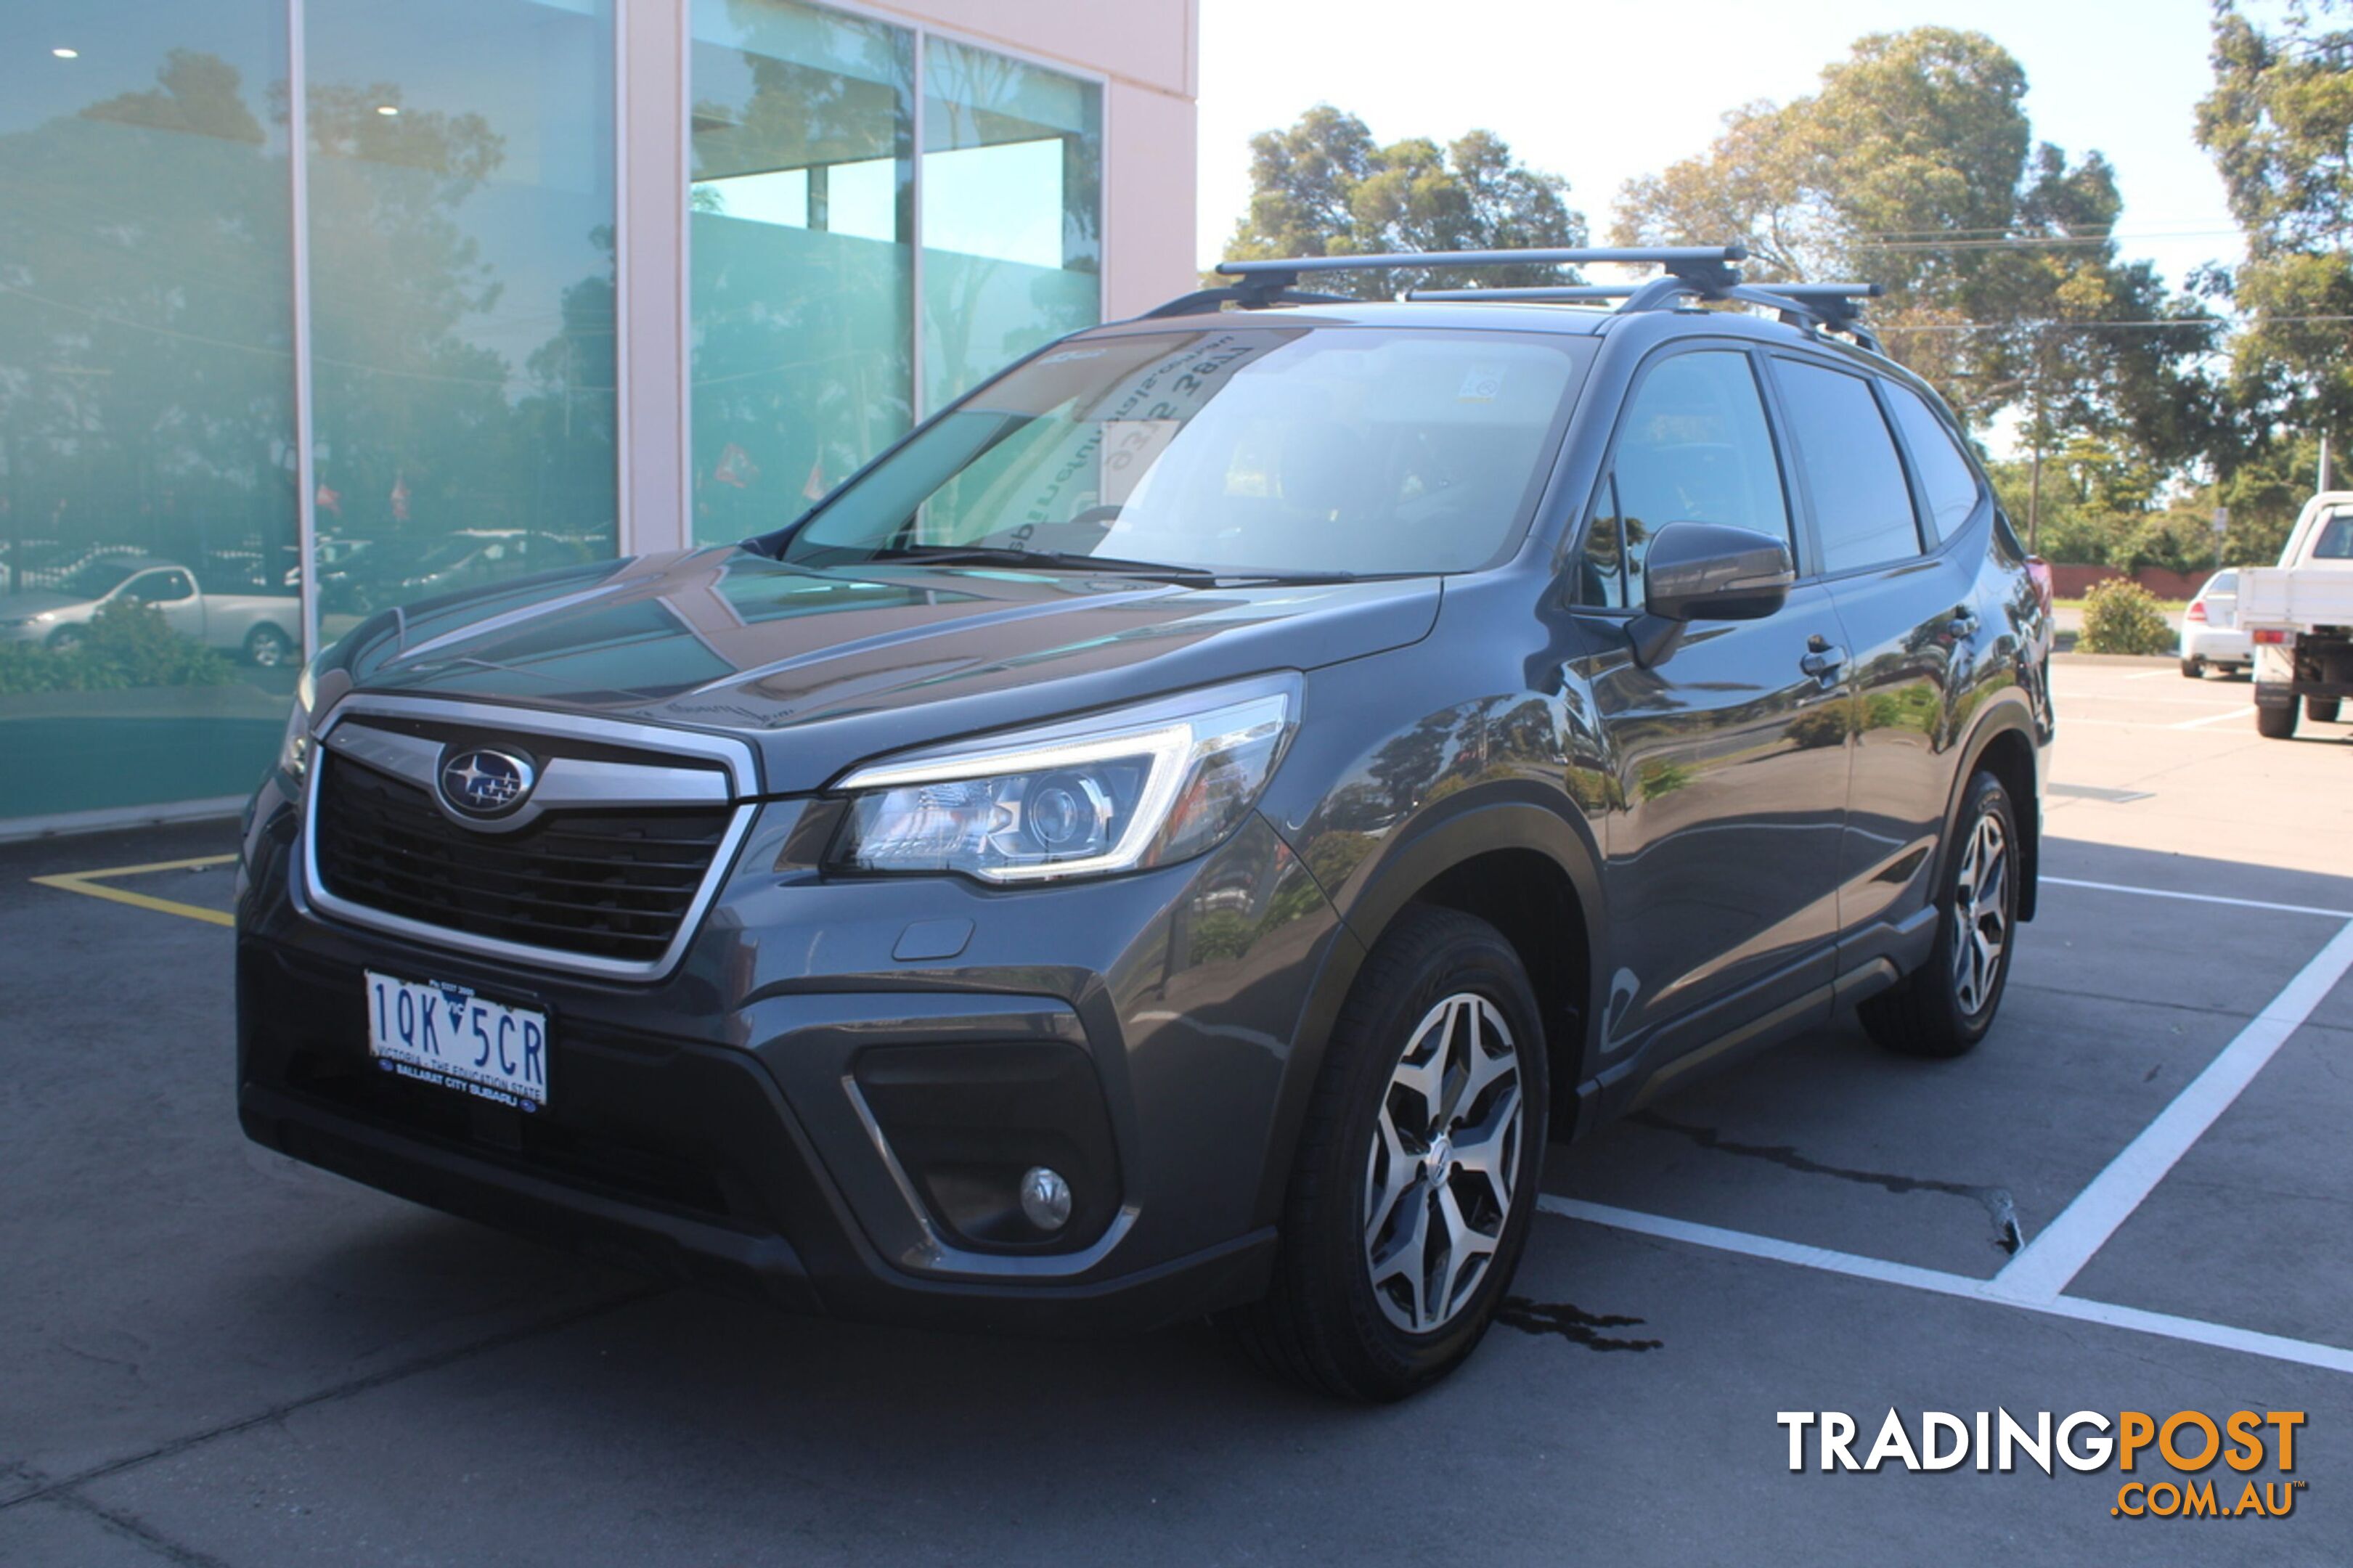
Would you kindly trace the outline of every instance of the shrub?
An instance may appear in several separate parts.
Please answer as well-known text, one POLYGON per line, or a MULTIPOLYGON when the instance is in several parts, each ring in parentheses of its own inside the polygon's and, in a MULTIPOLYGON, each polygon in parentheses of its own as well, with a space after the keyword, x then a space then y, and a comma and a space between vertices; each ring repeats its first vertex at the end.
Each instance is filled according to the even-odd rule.
POLYGON ((2137 655, 2160 655, 2173 652, 2177 639, 2155 597, 2127 578, 2109 578, 2094 584, 2086 595, 2079 647, 2084 652, 2137 655))
POLYGON ((238 678, 233 666, 223 655, 174 631, 155 607, 121 600, 103 606, 85 627, 80 646, 69 652, 53 652, 36 643, 0 643, 0 694, 230 684, 238 678))
POLYGON ((1688 786, 1694 776, 1692 769, 1684 764, 1662 761, 1653 761, 1645 764, 1639 777, 1639 791, 1644 800, 1652 800, 1660 798, 1688 786))
POLYGON ((1843 700, 1825 704, 1798 718, 1788 726, 1788 734, 1798 749, 1811 749, 1841 745, 1846 739, 1852 726, 1847 705, 1843 700))

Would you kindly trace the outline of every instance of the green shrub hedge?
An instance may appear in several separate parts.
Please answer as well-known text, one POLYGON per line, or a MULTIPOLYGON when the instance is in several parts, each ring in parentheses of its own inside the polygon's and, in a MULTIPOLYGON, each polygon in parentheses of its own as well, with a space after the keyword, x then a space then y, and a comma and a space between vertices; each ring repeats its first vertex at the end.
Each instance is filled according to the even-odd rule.
POLYGON ((2086 595, 2078 648, 2084 652, 2136 655, 2160 655, 2173 652, 2177 638, 2157 599, 2128 578, 2108 578, 2094 584, 2086 595))
POLYGON ((151 605, 119 601, 103 606, 83 630, 79 646, 69 651, 52 651, 39 643, 0 642, 0 694, 221 685, 238 679, 235 667, 221 654, 172 630, 160 611, 151 605))

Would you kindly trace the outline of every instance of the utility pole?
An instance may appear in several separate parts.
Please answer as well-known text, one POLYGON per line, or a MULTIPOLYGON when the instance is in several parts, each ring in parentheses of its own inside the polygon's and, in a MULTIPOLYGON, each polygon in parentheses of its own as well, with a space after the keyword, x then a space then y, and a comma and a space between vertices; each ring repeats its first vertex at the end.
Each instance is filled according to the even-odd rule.
POLYGON ((2035 337, 2034 361, 2030 376, 2031 409, 2031 458, 2028 542, 2029 553, 2039 555, 2039 520, 2042 475, 2045 438, 2042 384, 2042 336, 2039 328, 2035 337))
POLYGON ((2327 492, 2333 489, 2332 479, 2331 447, 2329 437, 2325 432, 2319 438, 2318 488, 2319 492, 2327 492))

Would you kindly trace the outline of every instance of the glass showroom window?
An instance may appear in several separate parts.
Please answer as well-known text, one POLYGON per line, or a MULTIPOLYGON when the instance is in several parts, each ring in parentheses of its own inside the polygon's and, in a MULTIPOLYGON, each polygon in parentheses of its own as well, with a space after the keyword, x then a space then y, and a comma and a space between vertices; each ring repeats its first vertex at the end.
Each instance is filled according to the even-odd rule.
POLYGON ((373 609, 614 552, 616 521, 612 0, 305 0, 317 574, 322 638, 332 640, 373 609))
POLYGON ((942 38, 926 39, 923 204, 925 411, 935 409, 1038 344, 1100 320, 1102 96, 1099 86, 942 38))
POLYGON ((924 156, 914 162, 916 33, 878 21, 786 0, 694 0, 691 198, 693 537, 705 542, 735 539, 786 522, 926 414, 1038 343, 1100 319, 1101 90, 1097 86, 934 36, 923 37, 924 156), (916 391, 915 216, 922 215, 922 391, 916 391))
POLYGON ((727 541, 779 525, 895 438, 910 424, 913 187, 913 37, 902 28, 778 0, 697 0, 692 8, 690 241, 694 539, 727 541))
POLYGON ((297 527, 293 480, 287 147, 270 93, 287 76, 283 0, 118 0, 102 5, 37 6, 11 24, 0 63, 0 818, 20 818, 244 794, 267 766, 295 678, 297 527))

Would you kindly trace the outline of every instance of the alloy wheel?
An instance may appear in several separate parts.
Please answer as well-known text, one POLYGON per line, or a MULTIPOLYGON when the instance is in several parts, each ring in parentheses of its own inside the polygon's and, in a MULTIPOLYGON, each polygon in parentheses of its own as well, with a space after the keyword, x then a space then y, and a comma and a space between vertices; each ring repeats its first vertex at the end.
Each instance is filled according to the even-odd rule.
POLYGON ((1990 810, 1977 817, 1957 878, 1954 907, 1952 971, 1956 1002, 1964 1017, 1973 1017, 1983 1009, 1993 994, 2005 958, 2009 928, 2009 880, 2010 872, 2008 840, 2000 817, 1990 810))
POLYGON ((1384 1090, 1365 1173, 1363 1252, 1376 1300, 1391 1323, 1410 1334, 1435 1332, 1457 1316, 1476 1292, 1499 1247, 1513 1205, 1525 1111, 1517 1050, 1509 1027, 1493 1001, 1467 991, 1449 995, 1431 1007, 1415 1026, 1384 1090))

